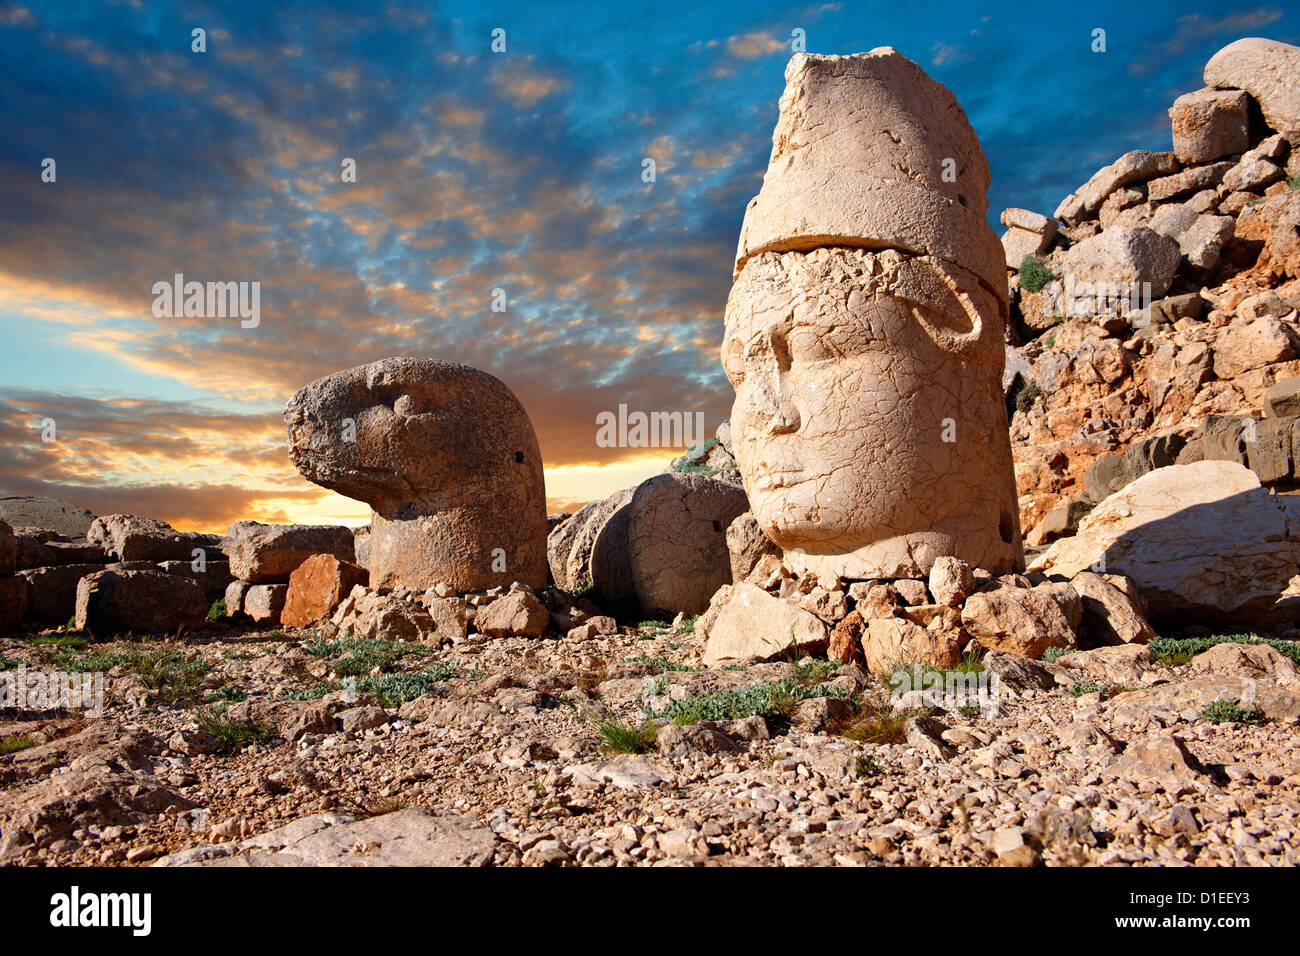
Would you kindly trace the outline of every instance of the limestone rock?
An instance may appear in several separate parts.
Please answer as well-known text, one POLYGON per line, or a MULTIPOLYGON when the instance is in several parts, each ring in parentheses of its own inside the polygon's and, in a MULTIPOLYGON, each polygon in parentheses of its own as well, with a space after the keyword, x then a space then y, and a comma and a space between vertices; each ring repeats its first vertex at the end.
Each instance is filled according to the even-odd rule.
POLYGON ((759 253, 812 249, 821 246, 886 246, 926 252, 949 262, 965 264, 991 289, 1004 288, 1004 252, 985 220, 990 173, 984 154, 962 108, 949 91, 892 48, 884 47, 852 56, 794 55, 789 62, 768 168, 760 194, 748 205, 737 251, 736 273, 759 253), (956 158, 956 182, 947 182, 943 172, 956 158))
POLYGON ((1210 162, 1231 154, 1242 153, 1249 147, 1248 112, 1248 100, 1245 93, 1237 90, 1202 89, 1178 97, 1169 111, 1172 122, 1174 151, 1179 160, 1186 164, 1210 162))
MULTIPOLYGON (((514 395, 497 379, 477 369, 424 359, 390 358, 321 378, 300 390, 286 406, 285 417, 293 462, 310 481, 370 504, 373 510, 369 563, 370 579, 375 587, 405 586, 421 591, 441 581, 460 591, 484 590, 519 580, 533 587, 545 586, 547 526, 541 458, 532 424, 514 395)), ((335 555, 348 561, 353 558, 350 542, 348 553, 335 555)))
POLYGON ((1173 153, 1155 153, 1144 150, 1136 150, 1125 154, 1108 166, 1098 171, 1077 191, 1063 201, 1054 214, 1056 219, 1072 223, 1076 223, 1094 217, 1107 197, 1116 190, 1131 183, 1148 181, 1155 177, 1174 173, 1180 164, 1173 153))
POLYGON ((17 537, 9 524, 0 518, 0 577, 8 577, 13 575, 17 569, 18 549, 17 537))
POLYGON ((731 596, 708 627, 702 662, 709 667, 752 659, 770 660, 791 652, 804 653, 820 653, 826 649, 829 637, 829 628, 822 620, 792 603, 776 598, 754 585, 741 583, 732 587, 731 596))
POLYGON ((547 540, 547 560, 555 585, 565 591, 576 592, 586 583, 591 583, 591 555, 597 538, 610 518, 631 501, 634 489, 626 489, 608 497, 591 502, 584 506, 569 519, 551 531, 547 540))
POLYGON ((1137 740, 1129 744, 1122 755, 1115 759, 1108 769, 1114 775, 1140 783, 1150 781, 1158 784, 1171 791, 1193 783, 1203 774, 1203 769, 1199 762, 1188 749, 1181 738, 1171 733, 1137 740))
POLYGON ((305 627, 312 623, 328 619, 336 608, 347 596, 355 585, 368 585, 368 573, 359 566, 340 560, 330 553, 311 556, 291 573, 284 607, 280 615, 280 623, 290 627, 305 627))
POLYGON ((348 632, 354 637, 379 640, 402 640, 415 643, 432 641, 435 631, 434 620, 423 606, 393 594, 384 594, 357 585, 337 609, 330 621, 342 632, 348 632))
POLYGON ((732 580, 726 537, 727 528, 747 507, 746 495, 737 485, 700 475, 672 473, 654 476, 638 486, 632 498, 627 536, 636 593, 644 613, 695 614, 704 611, 716 589, 732 580))
POLYGON ((631 516, 631 496, 627 495, 625 503, 614 510, 597 530, 591 544, 590 555, 590 575, 592 582, 603 597, 612 601, 619 601, 633 594, 635 589, 628 536, 631 516))
POLYGON ((25 582, 27 593, 27 606, 25 617, 30 623, 45 627, 65 624, 75 616, 77 588, 79 580, 84 576, 105 570, 103 565, 87 563, 36 568, 20 572, 19 578, 25 582))
POLYGON ((731 580, 734 585, 746 580, 765 554, 780 556, 782 550, 768 540, 751 510, 739 515, 727 527, 727 551, 731 559, 731 580))
POLYGON ((529 591, 513 590, 478 609, 474 622, 475 630, 486 636, 496 638, 514 636, 540 638, 546 631, 551 616, 545 606, 529 591))
POLYGON ((281 624, 281 617, 286 601, 289 588, 288 584, 255 584, 250 586, 244 594, 242 612, 256 624, 281 624))
POLYGON ((75 627, 99 637, 109 637, 127 632, 174 635, 180 628, 197 628, 205 624, 208 603, 200 586, 188 579, 158 571, 135 570, 131 571, 102 570, 82 577, 78 582, 75 603, 75 627))
POLYGON ((1300 74, 1300 47, 1263 38, 1251 37, 1240 39, 1219 50, 1207 63, 1204 72, 1204 80, 1207 86, 1232 89, 1245 89, 1259 104, 1264 117, 1270 127, 1286 136, 1293 144, 1300 143, 1300 86, 1296 79, 1300 74))
POLYGON ((23 577, 0 577, 0 631, 8 631, 16 628, 27 612, 28 596, 28 583, 23 577))
POLYGON ((1091 567, 1130 578, 1148 603, 1152 623, 1238 624, 1259 625, 1300 618, 1300 602, 1289 587, 1300 563, 1300 547, 1292 538, 1293 521, 1283 496, 1271 497, 1251 471, 1239 464, 1223 461, 1204 461, 1154 470, 1103 501, 1081 521, 1077 535, 1057 541, 1033 562, 1030 569, 1071 576, 1091 567))
POLYGON ((1079 594, 1082 601, 1082 624, 1092 645, 1144 644, 1157 635, 1135 602, 1118 587, 1105 577, 1094 572, 1084 570, 1071 579, 1071 585, 1079 594))
POLYGON ((1300 377, 1281 380, 1268 387, 1265 392, 1265 399, 1263 411, 1266 416, 1278 418, 1300 416, 1300 377))
POLYGON ((1088 314, 1093 308, 1086 300, 1092 296, 1092 289, 1112 290, 1109 295, 1127 297, 1135 290, 1140 292, 1144 284, 1149 284, 1151 299, 1160 298, 1168 289, 1179 264, 1180 252, 1176 241, 1144 226, 1116 226, 1073 246, 1065 255, 1064 265, 1067 287, 1072 288, 1075 301, 1066 305, 1071 314, 1088 314))
POLYGON ((974 591, 974 575, 969 565, 961 559, 949 556, 938 557, 931 569, 928 582, 928 590, 937 603, 960 609, 967 597, 974 591))
POLYGON ((869 620, 862 638, 862 647, 867 669, 873 674, 887 674, 914 664, 929 665, 940 669, 954 667, 960 664, 968 637, 953 619, 935 614, 927 627, 907 617, 874 618, 869 620))
POLYGON ((194 549, 204 549, 207 557, 220 558, 220 553, 214 536, 177 531, 165 522, 157 519, 133 515, 114 514, 95 518, 87 531, 87 541, 102 546, 122 561, 192 560, 194 549))
POLYGON ((1031 588, 1002 587, 974 594, 967 601, 961 613, 962 624, 974 640, 990 651, 1002 651, 1040 659, 1049 647, 1075 647, 1082 610, 1078 593, 1068 584, 1044 584, 1031 588))
POLYGON ((269 525, 254 521, 239 521, 230 525, 222 544, 229 558, 231 571, 236 578, 251 583, 287 582, 293 571, 309 558, 318 554, 330 554, 343 561, 352 562, 354 555, 352 530, 343 526, 290 525, 269 525))

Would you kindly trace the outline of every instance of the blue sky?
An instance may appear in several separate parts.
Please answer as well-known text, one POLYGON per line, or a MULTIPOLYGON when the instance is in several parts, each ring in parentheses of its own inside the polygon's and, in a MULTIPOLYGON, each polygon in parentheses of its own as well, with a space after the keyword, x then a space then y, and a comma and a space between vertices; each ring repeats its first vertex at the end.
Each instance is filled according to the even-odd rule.
POLYGON ((1300 13, 1283 5, 866 3, 822 4, 246 4, 0 3, 0 380, 0 490, 61 495, 98 510, 152 513, 186 527, 217 528, 238 517, 304 520, 363 519, 366 509, 309 485, 288 464, 279 412, 295 390, 317 376, 389 355, 423 355, 475 365, 497 375, 518 393, 539 433, 553 507, 581 503, 662 469, 667 455, 596 446, 595 414, 615 409, 705 411, 710 428, 727 415, 732 395, 716 358, 733 254, 745 203, 760 187, 793 29, 803 30, 810 53, 851 53, 891 44, 953 90, 967 111, 990 159, 990 221, 1010 204, 1047 212, 1095 170, 1131 148, 1169 148, 1168 105, 1200 84, 1203 63, 1228 41, 1255 34, 1300 43, 1300 13), (242 330, 236 320, 153 318, 151 285, 180 272, 193 279, 261 281, 262 325, 242 330), (342 158, 357 160, 357 183, 339 181, 342 158), (43 158, 57 160, 57 182, 40 182, 43 158), (491 312, 492 289, 506 289, 508 312, 491 312), (207 30, 207 53, 191 51, 193 28, 207 30), (59 439, 42 443, 39 423, 56 420, 59 439), (646 156, 657 164, 657 182, 641 181, 646 156), (1106 30, 1106 52, 1091 51, 1095 28, 1106 30), (506 53, 489 49, 496 28, 505 30, 506 53))

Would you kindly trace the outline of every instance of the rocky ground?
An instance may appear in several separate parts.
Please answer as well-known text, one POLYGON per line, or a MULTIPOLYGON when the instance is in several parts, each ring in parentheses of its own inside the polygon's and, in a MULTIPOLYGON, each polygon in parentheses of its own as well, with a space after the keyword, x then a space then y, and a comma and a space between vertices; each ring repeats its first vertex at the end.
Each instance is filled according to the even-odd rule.
POLYGON ((850 666, 811 660, 700 670, 701 643, 685 622, 630 628, 584 640, 470 637, 455 646, 321 641, 306 631, 209 630, 185 640, 83 644, 72 631, 0 642, 5 667, 107 668, 103 716, 86 720, 71 712, 24 713, 0 725, 0 861, 51 865, 318 862, 453 862, 507 865, 1132 864, 1300 864, 1300 674, 1293 659, 1265 645, 1130 645, 1076 653, 1045 663, 994 653, 972 666, 1000 679, 999 713, 910 709, 891 702, 889 685, 850 666), (1253 700, 1256 723, 1209 720, 1204 707, 1219 699, 1253 700), (701 706, 702 695, 757 685, 762 689, 701 706), (1203 652, 1169 658, 1169 646, 1203 652), (665 711, 680 722, 647 719, 665 711))

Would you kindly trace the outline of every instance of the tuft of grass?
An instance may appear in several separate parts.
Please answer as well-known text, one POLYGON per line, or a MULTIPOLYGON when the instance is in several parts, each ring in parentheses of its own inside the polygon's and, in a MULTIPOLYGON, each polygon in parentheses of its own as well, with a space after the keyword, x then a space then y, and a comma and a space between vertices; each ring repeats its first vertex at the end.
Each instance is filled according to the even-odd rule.
POLYGON ((647 752, 654 747, 657 735, 657 728, 653 727, 639 729, 625 722, 612 718, 603 720, 593 720, 593 725, 603 741, 603 753, 621 753, 638 754, 647 752))
POLYGON ((700 616, 699 614, 694 614, 684 619, 681 626, 682 633, 693 633, 697 622, 700 616))
POLYGON ((649 715, 656 719, 665 719, 681 725, 688 725, 704 721, 720 721, 756 716, 767 717, 785 717, 802 700, 820 697, 846 697, 846 692, 841 688, 823 684, 807 687, 787 678, 781 681, 760 683, 741 688, 724 690, 671 702, 661 711, 649 715))
POLYGON ((1239 700, 1224 698, 1219 698, 1203 708, 1199 715, 1201 719, 1207 722, 1216 724, 1228 722, 1233 722, 1245 724, 1263 724, 1267 719, 1252 706, 1241 704, 1239 700))
POLYGON ((861 707, 859 716, 840 731, 840 735, 857 742, 877 744, 900 744, 906 742, 905 726, 908 719, 914 715, 914 711, 900 710, 896 711, 889 700, 885 700, 861 707))
POLYGON ((20 663, 20 661, 7 658, 0 654, 0 671, 6 671, 18 667, 20 663))
POLYGON ((1022 260, 1019 272, 1020 287, 1028 292, 1037 293, 1056 277, 1044 261, 1032 255, 1028 255, 1022 260))
POLYGON ((90 639, 80 632, 69 634, 39 635, 30 639, 27 643, 33 646, 46 646, 81 650, 89 646, 90 639))
POLYGON ((0 738, 0 757, 7 756, 30 748, 35 745, 34 741, 29 737, 25 736, 13 736, 11 737, 0 738))
POLYGON ((224 598, 218 598, 211 604, 207 614, 207 621, 214 622, 225 616, 226 612, 226 606, 224 598))
POLYGON ((1234 643, 1253 645, 1265 644, 1275 649, 1295 662, 1300 664, 1300 642, 1270 638, 1260 638, 1256 633, 1216 635, 1194 638, 1179 638, 1155 637, 1146 645, 1155 659, 1172 667, 1186 663, 1195 656, 1219 644, 1234 643))
POLYGON ((1078 681, 1072 684, 1068 691, 1071 696, 1077 697, 1093 693, 1105 694, 1108 685, 1093 681, 1088 681, 1078 681))
POLYGON ((939 686, 947 686, 949 675, 961 676, 982 673, 984 669, 984 662, 982 650, 977 648, 966 652, 956 666, 949 668, 940 668, 926 664, 920 665, 919 672, 914 672, 912 664, 899 663, 891 667, 887 682, 901 692, 933 686, 937 678, 939 686), (919 675, 919 684, 913 687, 913 678, 919 675))
POLYGON ((239 750, 251 744, 260 744, 266 742, 274 737, 274 730, 270 725, 230 720, 223 716, 224 706, 209 710, 205 709, 197 712, 198 727, 203 733, 218 740, 226 750, 239 750))

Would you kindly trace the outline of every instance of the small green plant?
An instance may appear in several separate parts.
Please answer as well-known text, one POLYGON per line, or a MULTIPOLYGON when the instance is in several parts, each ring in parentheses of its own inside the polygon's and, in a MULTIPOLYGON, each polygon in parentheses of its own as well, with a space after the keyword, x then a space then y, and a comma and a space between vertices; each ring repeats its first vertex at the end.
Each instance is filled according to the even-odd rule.
POLYGON ((1032 255, 1026 255, 1022 261, 1019 272, 1021 288, 1031 293, 1036 293, 1042 289, 1055 278, 1050 268, 1040 259, 1032 255))
POLYGON ((1172 667, 1186 663, 1195 656, 1219 644, 1234 643, 1251 645, 1266 644, 1300 664, 1300 644, 1294 641, 1271 638, 1261 638, 1253 633, 1240 634, 1228 634, 1194 638, 1155 637, 1149 642, 1148 648, 1155 659, 1172 667))
POLYGON ((224 717, 224 704, 215 708, 199 710, 197 716, 200 731, 208 736, 216 738, 226 750, 239 750, 251 744, 265 743, 274 736, 274 730, 269 725, 231 720, 224 717))
POLYGON ((1056 336, 1054 332, 1044 339, 1044 344, 1046 348, 1051 349, 1055 347, 1056 336))
POLYGON ((20 662, 0 655, 0 671, 10 670, 17 667, 20 662))
POLYGON ((603 752, 608 753, 621 753, 638 754, 647 752, 653 748, 657 737, 657 728, 653 727, 639 729, 627 723, 613 718, 602 720, 593 720, 593 725, 603 741, 603 752))
POLYGON ((211 604, 207 614, 207 621, 214 622, 225 616, 226 612, 226 606, 224 598, 218 598, 211 604))
POLYGON ((201 658, 190 659, 180 652, 162 649, 149 649, 139 645, 119 644, 105 647, 102 652, 79 656, 68 653, 55 658, 54 663, 63 669, 74 672, 107 671, 120 666, 125 672, 140 675, 146 687, 157 693, 163 702, 173 704, 196 697, 211 666, 201 658))
POLYGON ((1031 381, 1023 384, 1016 394, 1015 406, 1018 411, 1025 412, 1032 408, 1037 399, 1043 395, 1043 391, 1036 382, 1031 381))
POLYGON ((26 736, 11 736, 13 737, 0 738, 0 757, 7 756, 30 748, 35 745, 31 738, 26 736))
POLYGON ((333 658, 329 666, 342 677, 357 677, 368 675, 377 668, 383 673, 391 671, 398 662, 408 657, 428 657, 433 653, 431 649, 423 645, 408 641, 359 638, 347 635, 331 641, 315 639, 303 645, 303 650, 312 656, 333 658))
POLYGON ((264 637, 269 640, 278 640, 283 639, 284 635, 282 630, 274 629, 265 633, 264 637))
POLYGON ((1224 698, 1219 698, 1204 707, 1200 713, 1200 719, 1215 724, 1230 722, 1245 724, 1262 724, 1267 719, 1252 706, 1241 704, 1239 700, 1224 698))
POLYGON ((1296 176, 1288 180, 1288 191, 1300 189, 1300 176, 1296 176))
POLYGON ((672 661, 662 656, 651 657, 642 653, 628 659, 628 663, 637 663, 645 665, 651 668, 654 674, 661 674, 667 672, 693 672, 702 671, 702 667, 698 665, 691 665, 672 661))
POLYGON ((842 666, 839 661, 811 659, 803 663, 798 663, 793 666, 791 672, 791 680, 802 687, 812 687, 830 680, 842 666))
POLYGON ((596 587, 593 580, 589 575, 578 580, 575 585, 573 592, 574 598, 578 600, 585 599, 589 600, 599 596, 599 591, 596 587))
POLYGON ((700 616, 699 614, 694 614, 684 619, 680 629, 685 633, 693 633, 697 622, 700 616))
POLYGON ((1070 686, 1069 693, 1073 696, 1077 697, 1093 693, 1104 694, 1108 686, 1095 681, 1077 681, 1070 686))
POLYGON ((1068 647, 1049 647, 1044 654, 1044 661, 1051 663, 1055 661, 1061 657, 1075 652, 1078 648, 1068 647))
POLYGON ((681 725, 690 725, 704 720, 717 721, 736 719, 752 716, 771 717, 786 717, 796 704, 802 700, 820 697, 845 697, 847 693, 841 688, 829 685, 803 686, 790 679, 761 683, 742 688, 730 689, 670 702, 663 710, 650 715, 656 719, 665 719, 681 725))
MULTIPOLYGON (((354 689, 361 694, 372 694, 384 707, 396 707, 432 691, 437 685, 460 675, 460 664, 452 662, 440 662, 420 671, 401 672, 355 678, 354 689)), ((290 695, 295 700, 317 700, 332 692, 344 689, 342 684, 322 683, 290 695)), ((478 671, 472 671, 462 675, 474 680, 478 671)))
POLYGON ((868 780, 873 779, 881 775, 882 771, 873 756, 867 755, 857 756, 855 763, 855 774, 859 779, 868 780))
POLYGON ((964 717, 969 719, 979 717, 981 714, 981 708, 977 705, 966 705, 958 708, 958 712, 964 717))
POLYGON ((674 468, 675 472, 680 473, 699 474, 711 477, 719 473, 719 469, 712 468, 703 462, 696 463, 695 460, 707 456, 708 452, 719 444, 718 438, 714 437, 688 450, 674 468))

